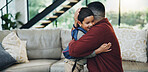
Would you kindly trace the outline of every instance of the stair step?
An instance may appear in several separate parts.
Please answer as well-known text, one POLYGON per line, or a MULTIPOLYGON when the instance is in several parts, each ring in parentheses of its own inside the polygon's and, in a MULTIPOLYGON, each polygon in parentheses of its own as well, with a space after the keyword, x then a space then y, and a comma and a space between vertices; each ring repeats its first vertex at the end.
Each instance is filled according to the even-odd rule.
POLYGON ((58 18, 58 16, 51 16, 53 17, 48 17, 51 18, 58 18))
POLYGON ((40 25, 46 26, 50 24, 48 23, 44 23, 40 25))
POLYGON ((34 28, 42 28, 46 27, 42 25, 41 26, 37 26, 34 28))
POLYGON ((55 11, 55 13, 64 13, 64 11, 55 11))
POLYGON ((38 21, 41 23, 51 23, 50 19, 49 21, 38 21))
POLYGON ((67 8, 71 8, 73 6, 68 5, 64 5, 61 7, 67 8))
POLYGON ((77 0, 67 0, 72 3, 77 3, 79 1, 77 0))

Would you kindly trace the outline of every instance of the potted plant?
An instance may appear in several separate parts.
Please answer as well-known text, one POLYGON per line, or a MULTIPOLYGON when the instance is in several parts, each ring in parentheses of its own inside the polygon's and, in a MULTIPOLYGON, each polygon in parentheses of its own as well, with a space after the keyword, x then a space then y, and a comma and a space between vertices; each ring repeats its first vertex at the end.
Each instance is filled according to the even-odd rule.
POLYGON ((24 24, 20 21, 18 21, 18 17, 20 16, 20 12, 18 12, 14 15, 16 16, 14 18, 11 13, 5 14, 1 16, 1 18, 4 22, 2 25, 2 29, 5 30, 9 30, 17 28, 17 27, 19 24, 22 25, 24 24))

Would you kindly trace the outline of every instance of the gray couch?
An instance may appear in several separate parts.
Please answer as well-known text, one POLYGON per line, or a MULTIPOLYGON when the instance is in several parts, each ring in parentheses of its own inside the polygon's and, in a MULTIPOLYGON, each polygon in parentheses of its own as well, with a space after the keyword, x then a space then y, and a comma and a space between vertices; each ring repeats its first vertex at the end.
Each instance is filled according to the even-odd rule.
MULTIPOLYGON (((54 29, 49 29, 41 30, 43 29, 27 30, 14 30, 10 31, 6 30, 4 31, 0 31, 0 42, 2 42, 3 38, 8 34, 13 31, 15 31, 20 39, 22 40, 26 40, 27 42, 27 53, 29 60, 29 62, 27 63, 15 64, 4 70, 1 72, 64 72, 64 58, 62 54, 62 51, 67 45, 71 39, 70 32, 70 30, 65 30, 58 28, 54 29)), ((127 61, 123 61, 123 68, 125 72, 148 72, 148 63, 136 62, 127 61)), ((88 72, 86 66, 85 68, 85 72, 88 72)))

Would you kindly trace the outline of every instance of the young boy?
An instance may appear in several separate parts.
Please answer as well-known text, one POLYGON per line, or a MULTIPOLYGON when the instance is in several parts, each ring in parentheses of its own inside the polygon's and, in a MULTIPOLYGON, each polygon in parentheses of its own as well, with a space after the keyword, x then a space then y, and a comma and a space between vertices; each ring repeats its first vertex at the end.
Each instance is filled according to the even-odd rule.
MULTIPOLYGON (((94 24, 94 15, 90 9, 86 8, 83 7, 83 9, 82 7, 79 13, 78 18, 79 22, 78 20, 78 25, 76 28, 74 25, 74 28, 76 29, 72 30, 72 34, 76 34, 77 32, 77 36, 73 36, 73 39, 77 39, 77 40, 81 37, 83 37, 81 36, 85 34, 80 30, 77 29, 81 28, 87 32, 88 30, 89 32, 89 30, 94 24)), ((109 49, 111 45, 111 43, 107 43, 109 44, 103 44, 91 54, 85 57, 83 57, 78 61, 74 70, 74 72, 79 72, 83 71, 83 68, 85 67, 83 67, 86 63, 87 62, 87 58, 91 58, 96 56, 96 54, 100 54, 99 53, 111 51, 111 49, 109 49)), ((72 68, 74 64, 76 59, 65 59, 64 63, 65 61, 65 72, 72 72, 72 68)))

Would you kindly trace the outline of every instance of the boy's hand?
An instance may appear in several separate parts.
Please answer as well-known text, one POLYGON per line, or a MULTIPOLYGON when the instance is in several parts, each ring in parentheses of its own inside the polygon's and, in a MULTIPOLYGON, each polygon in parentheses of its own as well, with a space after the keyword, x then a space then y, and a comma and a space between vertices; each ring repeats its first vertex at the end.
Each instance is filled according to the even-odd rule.
POLYGON ((99 48, 95 50, 95 53, 98 54, 104 52, 108 52, 112 50, 111 48, 110 50, 111 45, 110 41, 108 44, 105 43, 99 47, 99 48))
POLYGON ((81 9, 80 7, 79 9, 77 9, 74 15, 74 17, 75 23, 74 24, 76 28, 77 26, 78 18, 79 12, 81 9))

